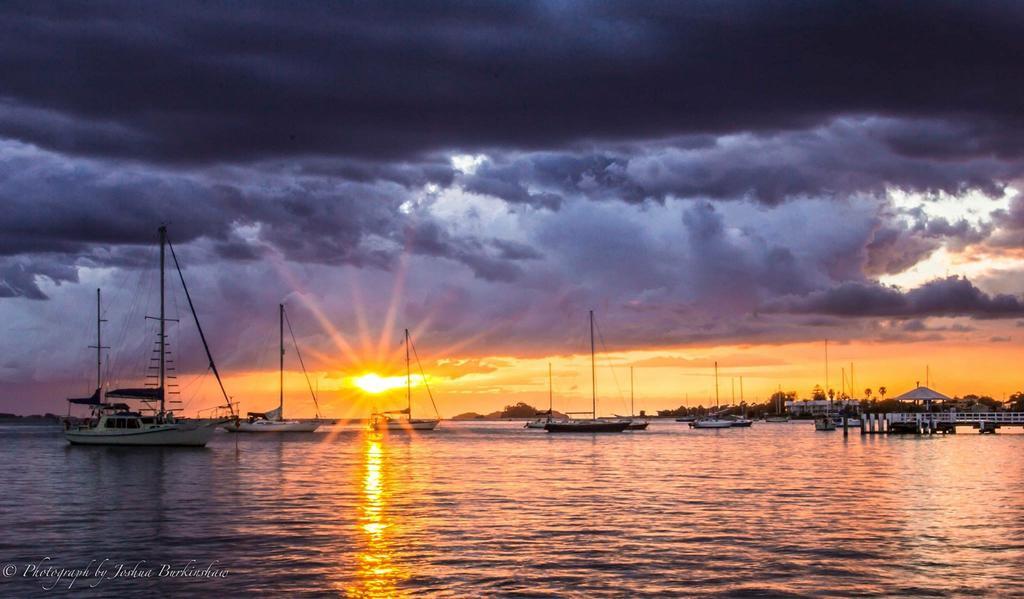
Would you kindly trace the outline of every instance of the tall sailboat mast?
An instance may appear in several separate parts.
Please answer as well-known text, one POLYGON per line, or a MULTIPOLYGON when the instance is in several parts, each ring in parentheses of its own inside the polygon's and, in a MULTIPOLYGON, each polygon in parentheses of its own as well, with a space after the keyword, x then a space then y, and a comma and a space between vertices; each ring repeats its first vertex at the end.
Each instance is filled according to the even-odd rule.
POLYGON ((553 389, 552 370, 552 366, 550 361, 548 365, 549 375, 549 418, 553 409, 553 389))
POLYGON ((828 352, 828 341, 829 340, 825 339, 824 349, 825 365, 825 388, 824 390, 827 395, 829 388, 829 375, 828 352))
POLYGON ((101 291, 98 287, 96 291, 96 298, 97 314, 96 318, 97 330, 97 341, 95 346, 89 346, 90 348, 94 347, 97 351, 96 373, 97 385, 97 389, 102 389, 102 349, 110 348, 102 345, 101 323, 106 322, 101 316, 101 291))
POLYGON ((285 351, 284 346, 283 332, 284 326, 284 308, 283 304, 279 304, 279 377, 279 415, 283 421, 283 382, 284 360, 285 351))
POLYGON ((166 226, 161 225, 159 228, 159 236, 160 248, 159 252, 160 262, 160 305, 159 328, 159 384, 160 412, 162 415, 165 411, 165 398, 166 394, 165 387, 166 370, 165 355, 166 348, 165 321, 165 249, 167 233, 166 226))
POLYGON ((593 310, 589 310, 590 332, 590 339, 592 359, 592 417, 596 419, 596 362, 595 355, 594 332, 594 321, 593 310))
POLYGON ((630 388, 631 404, 631 408, 630 412, 632 417, 635 413, 634 404, 634 370, 632 365, 630 368, 630 388))
POLYGON ((719 405, 719 395, 718 372, 718 368, 717 361, 715 361, 714 364, 715 388, 716 404, 716 412, 718 411, 719 405))
POLYGON ((405 337, 407 372, 407 413, 410 420, 411 420, 411 368, 410 363, 409 340, 409 332, 407 328, 404 331, 405 337))

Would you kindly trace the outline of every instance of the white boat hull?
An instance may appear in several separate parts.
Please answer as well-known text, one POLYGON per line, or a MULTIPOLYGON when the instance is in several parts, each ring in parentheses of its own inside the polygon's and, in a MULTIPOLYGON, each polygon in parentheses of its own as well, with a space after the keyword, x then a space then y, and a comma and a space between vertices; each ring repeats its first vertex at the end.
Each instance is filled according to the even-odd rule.
POLYGON ((412 420, 391 420, 384 422, 375 422, 371 423, 372 430, 382 431, 384 430, 391 431, 433 430, 439 425, 439 420, 417 419, 412 420))
MULTIPOLYGON (((846 426, 849 428, 857 428, 862 426, 862 421, 857 418, 848 418, 846 426)), ((840 417, 833 420, 836 426, 841 428, 843 426, 843 422, 841 417, 840 417)))
POLYGON ((313 432, 317 430, 321 424, 319 421, 257 421, 252 423, 244 421, 226 423, 223 428, 229 432, 248 433, 273 433, 296 432, 313 432))
POLYGON ((71 444, 82 445, 152 446, 180 446, 203 447, 210 441, 220 420, 199 420, 157 425, 142 429, 112 429, 90 428, 70 429, 65 432, 65 437, 71 444))
POLYGON ((836 431, 836 426, 834 422, 828 419, 819 418, 815 420, 815 430, 820 431, 836 431))
POLYGON ((701 429, 717 429, 732 428, 732 421, 724 420, 716 420, 710 419, 708 420, 698 420, 690 423, 690 428, 701 429))

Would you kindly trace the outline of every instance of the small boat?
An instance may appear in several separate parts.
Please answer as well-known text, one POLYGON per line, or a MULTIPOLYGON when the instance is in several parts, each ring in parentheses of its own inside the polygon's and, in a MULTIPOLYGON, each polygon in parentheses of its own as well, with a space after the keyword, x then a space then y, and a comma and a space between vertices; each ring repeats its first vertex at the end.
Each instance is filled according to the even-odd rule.
POLYGON ((553 416, 553 394, 552 371, 551 363, 549 363, 549 409, 545 412, 539 413, 540 417, 525 424, 524 428, 544 430, 546 425, 551 422, 556 422, 553 416))
MULTIPOLYGON (((373 431, 425 431, 434 430, 438 425, 440 421, 439 417, 434 419, 417 419, 412 417, 411 387, 410 336, 407 328, 404 332, 405 341, 407 372, 407 408, 399 410, 376 412, 371 415, 369 426, 373 431)), ((425 379, 423 381, 436 414, 437 408, 425 379)), ((419 366, 418 356, 417 361, 419 366)))
POLYGON ((434 430, 439 424, 439 419, 416 419, 408 417, 408 410, 399 410, 374 413, 371 417, 370 426, 373 430, 378 431, 386 430, 391 431, 423 431, 434 430))
POLYGON ((160 298, 159 325, 155 363, 148 369, 159 372, 146 378, 158 379, 149 386, 141 388, 121 388, 102 393, 101 368, 101 343, 100 293, 97 289, 97 389, 89 398, 73 398, 68 400, 71 404, 91 406, 93 416, 87 421, 74 425, 68 421, 65 426, 65 438, 69 443, 77 445, 158 446, 205 446, 213 436, 216 428, 229 418, 203 418, 193 419, 179 418, 171 411, 166 409, 166 403, 181 403, 175 400, 167 400, 167 394, 176 394, 177 384, 167 382, 174 379, 172 362, 168 359, 166 323, 164 283, 165 277, 165 250, 169 248, 211 369, 217 380, 226 403, 226 408, 234 415, 232 406, 223 385, 205 337, 165 226, 158 228, 160 255, 160 298), (111 398, 138 401, 142 406, 133 410, 125 403, 108 403, 111 398))
POLYGON ((733 421, 729 420, 721 419, 715 416, 710 416, 701 418, 689 423, 690 428, 699 429, 720 429, 731 428, 733 425, 733 421))
POLYGON ((695 421, 697 417, 693 416, 683 416, 685 417, 676 418, 675 421, 678 422, 687 423, 691 423, 695 421))
POLYGON ((816 431, 835 431, 836 427, 835 423, 830 415, 823 415, 815 418, 814 422, 816 431))
POLYGON ((776 402, 775 413, 771 415, 766 415, 764 419, 765 423, 782 423, 789 422, 790 418, 785 413, 783 400, 784 396, 781 390, 781 386, 780 384, 778 390, 775 396, 776 402))
MULTIPOLYGON (((862 426, 862 420, 856 417, 848 416, 847 419, 846 426, 849 428, 858 428, 862 426)), ((838 427, 843 427, 843 417, 840 415, 834 415, 833 420, 834 424, 838 427)))
POLYGON ((594 334, 594 317, 592 309, 589 313, 592 366, 592 409, 589 419, 579 419, 571 418, 565 421, 545 423, 545 429, 550 433, 619 433, 625 431, 632 421, 624 419, 609 420, 596 418, 596 368, 594 334))
POLYGON ((545 429, 550 433, 617 433, 622 432, 627 429, 630 421, 614 420, 590 419, 569 419, 571 420, 549 422, 545 425, 545 429))
POLYGON ((224 425, 224 429, 229 432, 242 433, 273 433, 296 432, 314 432, 319 428, 320 424, 317 398, 304 367, 299 349, 289 322, 288 326, 299 361, 307 381, 314 404, 317 408, 317 420, 286 420, 283 416, 284 394, 284 386, 283 382, 285 349, 284 342, 284 329, 287 318, 284 305, 279 303, 279 406, 273 410, 266 412, 249 412, 247 420, 236 419, 224 425))
POLYGON ((715 412, 695 420, 689 423, 690 428, 699 429, 720 429, 731 428, 733 421, 719 417, 719 403, 718 370, 717 361, 714 364, 716 408, 715 412))
POLYGON ((635 417, 634 396, 634 383, 633 368, 631 365, 630 370, 630 399, 631 415, 626 430, 646 430, 650 422, 645 419, 635 417))
POLYGON ((633 369, 631 365, 630 370, 630 385, 631 399, 630 397, 631 416, 621 416, 616 414, 613 419, 604 418, 604 420, 618 420, 627 422, 627 426, 625 430, 634 431, 646 430, 649 425, 649 421, 644 418, 639 418, 635 416, 634 400, 633 369))
POLYGON ((752 419, 747 418, 746 413, 746 404, 744 400, 743 387, 743 376, 739 377, 740 385, 740 404, 743 408, 743 414, 732 417, 732 428, 742 428, 751 427, 753 423, 752 419))

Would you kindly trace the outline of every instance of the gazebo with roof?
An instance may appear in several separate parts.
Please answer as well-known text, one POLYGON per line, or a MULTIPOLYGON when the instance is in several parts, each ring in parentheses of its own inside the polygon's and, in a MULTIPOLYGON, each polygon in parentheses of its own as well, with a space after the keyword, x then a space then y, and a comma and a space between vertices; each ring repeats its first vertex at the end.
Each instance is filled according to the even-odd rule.
POLYGON ((932 402, 943 402, 952 401, 951 398, 928 387, 918 385, 917 387, 896 397, 895 400, 915 403, 924 402, 926 409, 930 410, 930 406, 932 402))

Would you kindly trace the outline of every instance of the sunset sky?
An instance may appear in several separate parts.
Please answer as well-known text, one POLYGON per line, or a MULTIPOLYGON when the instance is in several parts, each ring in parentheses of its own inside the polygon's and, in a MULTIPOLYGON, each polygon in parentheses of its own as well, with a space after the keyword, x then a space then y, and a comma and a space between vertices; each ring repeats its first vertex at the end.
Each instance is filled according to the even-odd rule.
MULTIPOLYGON (((65 396, 91 392, 95 380, 95 290, 103 289, 106 385, 141 384, 156 328, 142 316, 157 313, 156 228, 166 222, 228 393, 248 411, 272 408, 277 396, 277 304, 284 303, 327 416, 355 417, 404 404, 404 388, 371 395, 353 383, 360 375, 404 376, 402 329, 408 327, 441 415, 492 411, 521 400, 546 407, 551 362, 556 410, 590 408, 588 309, 597 315, 599 412, 628 412, 629 366, 634 366, 637 410, 714 403, 713 362, 718 361, 720 398, 762 399, 781 386, 805 396, 826 378, 824 340, 829 339, 829 387, 848 387, 852 362, 856 389, 887 387, 891 396, 928 381, 945 394, 985 393, 1000 398, 1024 387, 1024 91, 1022 5, 903 3, 628 3, 533 2, 460 4, 457 19, 443 3, 308 4, 299 16, 289 3, 42 6, 0 4, 0 412, 65 412, 65 396)), ((216 405, 218 395, 175 273, 168 274, 168 302, 185 412, 216 405)), ((313 415, 308 389, 291 344, 286 352, 288 415, 313 415)), ((433 411, 418 379, 414 411, 433 411)))

